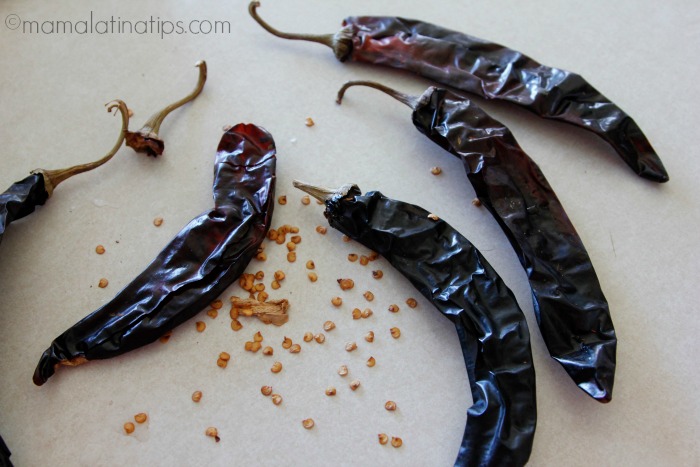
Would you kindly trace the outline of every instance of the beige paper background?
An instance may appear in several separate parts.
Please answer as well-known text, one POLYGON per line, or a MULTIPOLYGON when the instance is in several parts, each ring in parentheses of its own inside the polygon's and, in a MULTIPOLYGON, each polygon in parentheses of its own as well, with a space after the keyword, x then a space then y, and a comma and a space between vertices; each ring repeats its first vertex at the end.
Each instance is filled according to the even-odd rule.
MULTIPOLYGON (((698 53, 700 10, 695 2, 515 2, 408 2, 388 1, 312 2, 266 0, 259 12, 272 24, 289 31, 334 32, 348 15, 395 15, 418 18, 511 46, 549 64, 578 72, 635 118, 663 159, 672 181, 660 186, 636 177, 603 142, 577 128, 546 121, 506 104, 476 101, 508 126, 546 174, 586 244, 610 304, 619 339, 617 374, 613 402, 601 406, 576 388, 546 352, 535 321, 526 276, 492 216, 468 203, 474 195, 459 162, 414 130, 408 109, 373 90, 352 88, 341 108, 334 103, 336 89, 348 79, 373 79, 417 95, 430 83, 412 75, 356 64, 340 64, 320 45, 279 41, 262 30, 247 16, 245 0, 194 2, 1 2, 0 18, 14 14, 25 20, 84 20, 92 13, 99 18, 231 21, 230 35, 30 35, 0 25, 1 180, 7 186, 36 167, 59 168, 100 157, 112 145, 120 121, 106 114, 102 104, 120 97, 134 110, 133 130, 155 110, 190 90, 196 78, 195 61, 207 59, 210 78, 201 97, 166 120, 161 131, 167 153, 156 161, 123 148, 108 166, 64 183, 41 210, 10 227, 0 247, 0 429, 17 465, 450 465, 456 456, 471 399, 454 328, 381 259, 368 268, 344 260, 349 252, 367 252, 355 243, 343 243, 336 231, 321 238, 312 228, 325 223, 319 205, 302 206, 290 183, 294 177, 329 186, 352 182, 438 213, 477 245, 510 286, 529 321, 537 374, 538 424, 530 465, 700 465, 697 355, 699 246, 698 53), (231 332, 226 308, 215 321, 203 314, 177 329, 168 344, 157 343, 116 359, 60 371, 43 388, 34 387, 30 378, 41 353, 56 335, 107 301, 134 277, 190 219, 211 207, 211 164, 223 125, 252 121, 272 131, 278 145, 278 194, 288 194, 289 204, 276 207, 274 225, 297 224, 303 236, 297 263, 287 264, 284 247, 269 245, 267 263, 251 263, 249 271, 265 270, 268 288, 272 272, 282 267, 289 278, 272 296, 291 300, 290 321, 281 329, 247 320, 239 333, 231 332), (276 352, 275 358, 243 352, 243 344, 259 329, 276 352), (339 311, 329 305, 338 277, 351 277, 357 282, 339 311), (338 324, 323 346, 300 342, 304 331, 318 331, 327 318, 338 324), (376 294, 371 319, 352 321, 350 309, 368 306, 360 294, 368 288, 376 294), (120 426, 141 410, 149 413, 150 421, 127 438, 120 426), (403 437, 405 445, 399 450, 375 442, 378 431, 403 437), (286 334, 302 344, 302 353, 289 356, 279 345, 286 334), (258 391, 266 383, 285 397, 277 408, 258 391), (305 279, 305 259, 315 260, 320 280, 312 285, 305 279), (223 371, 214 364, 219 351, 232 353, 232 364, 223 371), (207 426, 217 426, 222 439, 217 445, 203 434, 207 426), (276 376, 268 371, 273 360, 281 360, 286 368, 276 376), (396 400, 399 410, 391 415, 382 408, 386 399, 396 400), (343 380, 335 371, 342 362, 350 366, 351 375, 343 380), (415 311, 402 304, 409 295, 420 298, 415 311), (336 398, 327 398, 322 391, 331 384, 339 388, 336 398), (370 328, 378 335, 373 345, 360 338, 370 328), (313 417, 317 427, 306 432, 299 421, 313 417), (196 388, 205 393, 199 406, 189 400, 196 388), (390 339, 388 327, 400 326, 402 339, 390 339), (363 382, 355 394, 347 386, 352 376, 363 382), (198 318, 208 323, 204 334, 193 329, 198 318), (386 272, 381 282, 369 276, 376 267, 386 272), (360 348, 350 355, 343 348, 352 339, 360 348), (403 306, 397 315, 385 311, 392 302, 403 306), (445 171, 437 179, 428 172, 436 164, 445 171), (95 286, 101 276, 111 280, 106 290, 95 286), (371 354, 379 363, 372 369, 363 364, 371 354), (97 243, 108 249, 103 257, 93 253, 97 243), (158 230, 151 223, 156 215, 166 220, 158 230), (317 125, 307 129, 303 120, 311 115, 317 125)), ((241 291, 233 285, 224 297, 241 291)))

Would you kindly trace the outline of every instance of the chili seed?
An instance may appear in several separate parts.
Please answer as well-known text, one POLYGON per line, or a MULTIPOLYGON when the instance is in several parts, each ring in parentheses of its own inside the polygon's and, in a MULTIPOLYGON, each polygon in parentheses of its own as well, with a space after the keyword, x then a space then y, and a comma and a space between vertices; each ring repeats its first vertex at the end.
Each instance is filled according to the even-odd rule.
POLYGON ((220 358, 217 361, 217 366, 219 366, 221 368, 226 368, 228 363, 227 361, 220 358))
POLYGON ((274 275, 275 280, 280 281, 284 280, 285 278, 286 277, 284 272, 280 270, 279 270, 275 272, 274 275))
POLYGON ((317 343, 321 344, 325 342, 325 335, 321 333, 319 333, 315 335, 314 338, 317 343))
POLYGON ((251 341, 246 341, 244 345, 244 349, 247 351, 252 351, 253 342, 251 341))
POLYGON ((285 349, 289 349, 292 345, 293 343, 291 339, 285 336, 283 340, 282 347, 285 349))
POLYGON ((253 353, 257 353, 262 347, 261 343, 259 342, 253 342, 251 346, 251 350, 253 353))
POLYGON ((349 236, 345 235, 343 235, 342 238, 343 242, 347 242, 346 243, 351 241, 351 238, 349 236))
POLYGON ((374 357, 370 357, 367 361, 366 363, 368 367, 374 367, 376 363, 376 359, 374 357))
POLYGON ((142 424, 146 422, 148 418, 147 414, 145 413, 139 413, 134 416, 134 419, 137 423, 142 424))
POLYGON ((272 394, 271 398, 274 405, 280 405, 282 402, 283 401, 282 396, 281 396, 278 394, 272 394))
POLYGON ((442 173, 442 169, 440 167, 436 166, 435 166, 431 168, 430 171, 433 175, 438 175, 442 173))
POLYGON ((205 322, 199 321, 197 322, 196 323, 196 329, 198 332, 202 332, 205 330, 206 326, 205 322))
POLYGON ((327 332, 332 330, 335 329, 336 325, 331 321, 326 321, 323 326, 324 330, 327 331, 327 332))
POLYGON ((231 323, 231 327, 233 331, 239 331, 243 327, 241 323, 236 319, 233 319, 231 323))
POLYGON ((302 237, 298 235, 293 235, 290 239, 292 243, 297 244, 301 243, 302 239, 302 237))
POLYGON ((360 258, 360 264, 364 266, 366 266, 369 262, 369 257, 362 255, 360 258))
POLYGON ((225 361, 229 361, 231 357, 229 353, 225 352, 221 352, 219 356, 220 359, 225 361))
POLYGON ((397 327, 392 327, 390 330, 391 336, 396 339, 397 339, 401 336, 401 332, 399 328, 397 327))
POLYGON ((98 287, 102 288, 106 288, 107 287, 109 283, 107 279, 105 278, 101 278, 98 283, 98 287))
POLYGON ((288 262, 295 262, 296 260, 296 253, 292 251, 287 254, 287 258, 288 262))
POLYGON ((286 205, 287 203, 287 199, 286 195, 283 195, 278 197, 278 203, 281 205, 286 205))
POLYGON ((350 342, 346 344, 345 349, 345 350, 349 352, 353 351, 357 349, 357 344, 354 342, 350 342))
POLYGON ((280 284, 277 280, 273 280, 271 283, 271 287, 274 291, 275 290, 279 289, 281 285, 280 284))
POLYGON ((215 319, 218 315, 218 311, 215 309, 211 309, 207 311, 207 314, 210 318, 215 319))
POLYGON ((298 344, 294 344, 290 347, 289 352, 292 353, 300 353, 301 349, 301 346, 298 344))
POLYGON ((306 342, 311 342, 313 339, 314 338, 313 333, 309 332, 306 332, 303 337, 303 340, 306 342))
POLYGON ((274 351, 272 347, 268 346, 266 346, 262 351, 263 355, 269 356, 273 355, 274 351))
POLYGON ((309 196, 306 195, 301 198, 301 203, 304 205, 308 205, 310 204, 310 200, 309 196))
POLYGON ((436 214, 431 213, 427 216, 430 220, 437 221, 440 219, 436 214))
POLYGON ((96 253, 100 255, 104 254, 105 252, 106 251, 104 246, 102 245, 97 245, 97 246, 95 249, 96 253))
POLYGON ((373 278, 377 279, 377 280, 382 278, 383 276, 383 272, 380 270, 374 270, 376 271, 372 271, 372 274, 373 278))
POLYGON ((416 308, 416 307, 418 304, 417 300, 414 298, 409 298, 406 300, 406 304, 411 308, 416 308))
POLYGON ((208 427, 205 431, 206 436, 214 438, 216 442, 220 442, 220 437, 218 436, 218 432, 217 428, 213 427, 208 427))
POLYGON ((302 424, 305 429, 312 429, 314 426, 315 425, 314 420, 309 418, 302 421, 302 424))
POLYGON ((261 281, 264 279, 265 275, 263 271, 257 271, 254 276, 256 280, 261 281))
POLYGON ((362 313, 360 309, 358 308, 354 308, 352 311, 352 318, 356 320, 361 318, 362 317, 362 313))
POLYGON ((311 127, 315 125, 315 123, 311 117, 307 117, 305 120, 305 124, 307 127, 311 127))
POLYGON ((274 362, 271 368, 271 372, 275 373, 279 373, 282 369, 283 367, 281 363, 282 362, 274 362))
POLYGON ((193 402, 198 403, 201 401, 202 396, 202 392, 200 391, 196 391, 192 394, 191 398, 193 402))
POLYGON ((369 331, 364 337, 364 339, 368 342, 372 343, 374 339, 374 335, 373 331, 369 331))
POLYGON ((288 250, 289 251, 291 252, 295 250, 296 248, 296 244, 292 242, 287 242, 286 246, 288 250))
POLYGON ((263 386, 262 385, 261 390, 262 395, 266 396, 270 396, 272 393, 272 387, 270 386, 263 386))
POLYGON ((257 300, 261 302, 264 302, 269 298, 269 294, 267 292, 263 291, 260 291, 257 296, 257 300))
POLYGON ((335 396, 336 394, 336 388, 332 386, 328 386, 330 387, 326 388, 325 393, 328 396, 335 396))
POLYGON ((318 278, 318 276, 315 272, 311 272, 307 274, 308 278, 311 282, 316 282, 318 278))
POLYGON ((342 378, 348 374, 348 368, 346 365, 341 365, 339 368, 338 373, 342 378))
POLYGON ((130 434, 134 432, 135 428, 134 424, 130 422, 128 422, 123 425, 123 428, 126 434, 130 434))
POLYGON ((344 279, 338 279, 337 281, 342 291, 343 290, 348 290, 353 288, 354 286, 354 281, 351 279, 346 279, 348 278, 344 279))
POLYGON ((396 448, 398 448, 402 446, 402 439, 399 437, 392 437, 391 440, 391 445, 396 448))
POLYGON ((291 233, 295 233, 293 234, 299 233, 299 227, 294 226, 290 226, 289 231, 291 233))
POLYGON ((379 435, 378 433, 378 438, 379 444, 383 445, 387 444, 388 440, 388 436, 384 433, 380 433, 379 435))
POLYGON ((331 299, 331 302, 335 307, 339 307, 342 303, 342 299, 341 298, 336 296, 331 299))
POLYGON ((397 407, 395 402, 393 401, 387 401, 385 404, 385 409, 388 411, 395 411, 397 407))
POLYGON ((373 251, 371 251, 369 255, 369 260, 371 261, 375 261, 379 256, 379 254, 377 252, 373 251))
POLYGON ((276 240, 278 236, 278 232, 276 230, 272 229, 270 229, 267 234, 267 238, 272 241, 276 240))
POLYGON ((316 227, 316 232, 322 235, 325 235, 327 232, 327 228, 319 225, 319 226, 316 227))
POLYGON ((388 311, 395 313, 399 312, 399 308, 398 305, 394 304, 393 304, 388 307, 388 311))
POLYGON ((352 253, 350 255, 349 253, 347 257, 348 261, 353 262, 357 261, 359 255, 352 253))
POLYGON ((257 283, 259 284, 255 284, 254 289, 256 292, 260 292, 265 290, 265 285, 262 283, 257 283))
POLYGON ((481 207, 482 205, 482 203, 479 198, 474 198, 471 203, 472 203, 473 206, 477 207, 481 207))
POLYGON ((222 300, 218 299, 211 303, 211 307, 218 310, 219 308, 220 310, 223 306, 223 304, 222 300))
POLYGON ((278 236, 275 241, 278 244, 283 244, 286 242, 286 238, 284 234, 278 234, 278 236))
POLYGON ((350 389, 354 391, 360 386, 360 381, 358 380, 353 380, 350 384, 350 389))
POLYGON ((163 220, 164 221, 162 217, 156 217, 153 221, 154 226, 159 227, 163 224, 163 220))
POLYGON ((172 334, 172 331, 169 331, 159 338, 160 342, 164 344, 168 342, 172 334))
POLYGON ((254 342, 261 342, 264 340, 262 335, 260 331, 259 331, 255 333, 253 337, 254 342))
POLYGON ((361 316, 363 318, 370 318, 368 317, 372 316, 373 312, 371 309, 367 308, 366 309, 362 311, 361 316))
POLYGON ((310 260, 306 262, 306 268, 310 270, 311 270, 315 269, 315 265, 314 261, 310 260))
POLYGON ((372 301, 374 300, 374 294, 370 291, 366 291, 363 295, 366 300, 371 302, 372 301))
POLYGON ((259 261, 266 261, 267 257, 266 253, 265 252, 261 252, 256 255, 256 259, 259 261))

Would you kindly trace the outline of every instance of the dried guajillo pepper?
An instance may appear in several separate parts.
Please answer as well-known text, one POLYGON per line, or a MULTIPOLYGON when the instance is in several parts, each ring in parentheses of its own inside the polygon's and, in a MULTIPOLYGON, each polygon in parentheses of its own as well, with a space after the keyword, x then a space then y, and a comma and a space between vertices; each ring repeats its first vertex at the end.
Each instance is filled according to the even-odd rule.
POLYGON ((449 224, 417 206, 390 199, 375 191, 363 195, 357 186, 347 185, 334 191, 294 181, 294 185, 325 203, 324 214, 332 227, 383 256, 421 292, 456 327, 465 362, 474 404, 468 411, 467 423, 455 465, 483 466, 502 465, 525 465, 531 452, 536 423, 535 375, 526 320, 512 293, 477 249, 449 224))
POLYGON ((92 170, 108 162, 120 148, 125 138, 129 122, 128 109, 125 103, 118 99, 106 105, 108 113, 117 108, 122 117, 122 127, 117 140, 112 149, 103 157, 96 161, 74 166, 64 169, 49 170, 41 169, 36 169, 26 178, 13 184, 10 188, 0 195, 0 243, 9 224, 34 212, 35 208, 44 204, 52 195, 54 190, 59 184, 72 176, 92 170))
POLYGON ((0 435, 0 467, 12 467, 12 463, 10 459, 11 453, 9 449, 4 442, 4 441, 0 435))
POLYGON ((134 132, 128 131, 126 138, 126 145, 132 148, 137 152, 145 153, 149 156, 157 157, 163 153, 164 149, 164 142, 159 136, 160 126, 167 115, 176 109, 193 100, 201 93, 207 78, 207 66, 204 60, 196 62, 195 66, 199 68, 199 78, 194 90, 187 96, 165 107, 165 108, 151 116, 140 130, 134 132))
POLYGON ((393 17, 349 17, 344 20, 342 29, 335 34, 315 35, 283 33, 270 26, 257 15, 258 0, 249 4, 249 13, 267 31, 281 38, 317 42, 333 48, 336 58, 342 62, 349 60, 376 64, 409 71, 444 85, 492 99, 504 100, 521 106, 542 117, 562 121, 589 130, 608 142, 629 167, 642 177, 658 182, 666 182, 669 178, 662 162, 641 130, 631 117, 577 74, 544 65, 517 51, 474 37, 420 21, 393 17))
POLYGON ((345 84, 338 94, 338 104, 348 86, 365 85, 379 89, 396 98, 413 109, 412 121, 418 130, 440 146, 461 159, 478 198, 494 217, 508 238, 528 276, 534 300, 534 309, 542 335, 552 357, 560 362, 579 387, 599 401, 608 402, 612 395, 615 365, 616 337, 608 306, 592 264, 582 242, 552 188, 535 162, 521 149, 510 131, 502 124, 489 116, 469 100, 443 89, 431 87, 420 97, 407 96, 373 82, 358 81, 345 84))
POLYGON ((44 352, 34 374, 34 383, 42 386, 60 365, 75 366, 90 360, 111 358, 152 342, 201 311, 237 279, 255 255, 270 226, 274 203, 276 152, 273 138, 266 130, 251 124, 237 124, 224 134, 218 147, 214 169, 213 195, 215 208, 193 219, 161 252, 149 266, 109 302, 77 323, 54 340, 49 349, 44 352))

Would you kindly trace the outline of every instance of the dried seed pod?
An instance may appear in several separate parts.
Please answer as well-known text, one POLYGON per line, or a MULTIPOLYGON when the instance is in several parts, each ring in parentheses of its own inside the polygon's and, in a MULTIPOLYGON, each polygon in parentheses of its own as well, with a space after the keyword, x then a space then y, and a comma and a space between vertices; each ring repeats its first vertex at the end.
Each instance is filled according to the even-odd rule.
POLYGON ((236 319, 233 319, 231 323, 231 327, 233 331, 239 331, 243 327, 241 323, 236 319))
POLYGON ((192 394, 191 398, 193 402, 198 403, 201 401, 203 395, 201 391, 196 391, 192 394))
POLYGON ((313 333, 309 332, 306 332, 303 337, 303 340, 306 342, 311 342, 313 339, 314 338, 313 333))
POLYGON ((339 368, 338 373, 342 378, 348 374, 348 368, 346 365, 341 365, 339 368))
POLYGON ((399 437, 392 437, 391 440, 391 445, 396 448, 398 448, 402 446, 402 439, 399 437))
POLYGON ((217 310, 222 308, 223 307, 223 303, 222 300, 218 299, 211 303, 211 308, 217 309, 217 310))
POLYGON ((353 288, 354 286, 354 282, 352 279, 344 278, 342 279, 338 279, 337 281, 342 291, 343 290, 348 290, 353 288))
POLYGON ((310 282, 315 282, 318 280, 318 276, 315 272, 311 272, 307 275, 310 282))
POLYGON ((288 349, 292 346, 293 342, 292 339, 285 336, 283 340, 282 346, 284 349, 288 349))
POLYGON ((305 265, 307 269, 311 270, 315 269, 315 265, 314 261, 310 260, 308 260, 305 265))
POLYGON ((108 286, 109 282, 106 278, 101 278, 98 283, 98 287, 102 288, 106 288, 108 286))
POLYGON ((365 340, 370 343, 374 341, 374 335, 373 331, 369 331, 364 337, 365 340))
POLYGON ((260 331, 259 331, 254 334, 253 339, 254 342, 261 342, 263 341, 263 337, 260 331))
POLYGON ((148 418, 147 414, 145 413, 139 413, 134 416, 134 419, 137 423, 142 424, 146 422, 148 418))
POLYGON ((315 424, 313 419, 309 418, 308 419, 302 420, 302 424, 305 429, 311 429, 313 428, 315 424))
POLYGON ((356 342, 350 342, 346 344, 345 349, 346 351, 351 352, 357 349, 357 345, 356 342))
POLYGON ((388 311, 395 313, 399 312, 399 308, 398 305, 394 304, 393 304, 388 307, 388 311))
POLYGON ((261 391, 262 395, 266 396, 270 396, 272 393, 272 387, 267 385, 261 387, 261 391))
POLYGON ((215 309, 211 309, 207 311, 207 314, 210 318, 215 319, 218 317, 218 311, 215 309))
POLYGON ((274 362, 271 368, 271 372, 275 373, 279 373, 282 369, 283 367, 281 363, 282 362, 276 361, 278 362, 274 362))
POLYGON ((278 197, 278 203, 281 205, 286 205, 287 203, 287 199, 286 195, 283 195, 278 197))
POLYGON ((366 266, 369 262, 369 257, 364 255, 363 254, 360 258, 360 263, 362 266, 366 266))
POLYGON ((376 363, 376 361, 374 357, 370 357, 367 361, 366 363, 368 367, 374 367, 376 363))
POLYGON ((354 391, 358 389, 359 388, 361 383, 360 382, 359 380, 353 380, 350 384, 350 389, 354 391))
POLYGON ((219 358, 225 361, 229 361, 231 357, 229 353, 225 352, 221 352, 219 356, 219 358))
POLYGON ((135 426, 133 423, 129 422, 128 422, 123 425, 123 428, 126 434, 130 434, 134 432, 135 428, 135 426))
POLYGON ((196 323, 196 329, 198 332, 202 332, 205 330, 206 326, 205 322, 199 321, 197 322, 196 323))
POLYGON ((331 299, 331 302, 333 306, 337 307, 341 306, 342 302, 342 300, 341 298, 336 296, 331 299))
POLYGON ((362 317, 362 313, 360 309, 358 308, 354 308, 352 311, 352 318, 356 320, 361 318, 362 317))
POLYGON ((331 321, 326 321, 323 326, 323 329, 328 332, 334 329, 335 329, 336 325, 331 321))
POLYGON ((325 235, 327 232, 327 228, 319 225, 319 226, 316 227, 316 232, 322 235, 325 235))
POLYGON ((393 401, 387 401, 385 404, 385 409, 388 411, 395 411, 397 407, 396 403, 393 401))
POLYGON ((370 291, 366 291, 363 295, 366 300, 371 302, 372 301, 374 300, 374 294, 370 291))
POLYGON ((419 304, 418 303, 416 299, 411 297, 406 300, 406 304, 411 308, 417 308, 415 307, 419 304))
POLYGON ((328 396, 335 396, 336 394, 336 388, 332 386, 328 386, 330 387, 326 388, 325 393, 328 396))
POLYGON ((262 351, 263 355, 269 356, 273 355, 274 352, 272 347, 268 346, 266 346, 262 351))
POLYGON ((289 352, 292 353, 300 353, 301 351, 301 346, 298 344, 294 344, 290 347, 289 352))
POLYGON ((214 427, 208 427, 205 431, 205 436, 214 438, 216 442, 220 442, 220 438, 218 434, 218 429, 214 427))
POLYGON ((281 395, 277 394, 272 394, 271 398, 274 405, 279 405, 281 404, 283 400, 281 395))
POLYGON ((434 175, 439 175, 442 173, 442 169, 440 167, 436 166, 432 167, 431 166, 430 173, 434 175))
POLYGON ((384 445, 386 445, 387 444, 389 439, 387 435, 385 433, 382 433, 378 434, 378 440, 379 444, 384 445))
POLYGON ((95 247, 95 252, 100 255, 104 254, 105 252, 106 251, 104 246, 102 245, 97 245, 96 249, 95 247))
POLYGON ((390 329, 390 333, 393 338, 397 339, 401 336, 401 332, 399 328, 397 327, 393 327, 391 328, 390 329))
POLYGON ((362 311, 361 316, 363 318, 370 318, 368 317, 372 316, 373 312, 371 309, 367 308, 366 309, 362 311))
POLYGON ((348 261, 353 262, 357 261, 358 257, 358 255, 353 253, 349 253, 347 257, 348 261))
POLYGON ((319 333, 315 335, 314 338, 317 343, 321 344, 325 342, 325 336, 323 333, 319 333))
POLYGON ((291 251, 287 254, 287 258, 288 262, 295 262, 297 257, 295 252, 293 251, 291 251))
POLYGON ((376 271, 372 271, 372 274, 373 278, 378 280, 382 278, 383 276, 383 271, 379 270, 374 270, 376 271))

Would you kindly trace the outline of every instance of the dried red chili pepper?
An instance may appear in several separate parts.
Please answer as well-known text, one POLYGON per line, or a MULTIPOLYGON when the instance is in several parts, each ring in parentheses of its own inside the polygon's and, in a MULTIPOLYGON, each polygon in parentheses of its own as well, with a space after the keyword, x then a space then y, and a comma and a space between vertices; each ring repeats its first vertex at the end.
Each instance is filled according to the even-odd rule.
POLYGON ((531 452, 536 423, 535 377, 527 322, 512 293, 478 250, 463 236, 443 220, 437 220, 427 211, 417 206, 390 199, 375 191, 363 195, 357 186, 347 185, 334 191, 294 181, 294 185, 325 203, 324 214, 332 227, 383 256, 417 288, 441 313, 455 324, 465 360, 474 405, 468 410, 467 423, 455 465, 485 466, 496 465, 525 465, 531 452))
POLYGON ((417 129, 437 144, 462 160, 478 198, 494 217, 508 238, 528 276, 533 295, 535 312, 543 337, 552 357, 560 362, 579 387, 599 401, 608 402, 611 398, 614 379, 616 338, 608 306, 590 259, 576 231, 551 187, 535 162, 520 148, 512 134, 504 125, 489 116, 469 100, 445 90, 431 87, 420 97, 407 96, 373 82, 358 81, 345 84, 338 94, 338 104, 348 86, 367 85, 388 93, 413 109, 412 120, 417 129))
POLYGON ((196 62, 195 66, 199 68, 199 78, 194 90, 190 94, 174 103, 170 104, 160 111, 152 115, 140 130, 133 132, 129 131, 126 136, 126 145, 138 152, 145 153, 149 156, 157 157, 163 153, 164 147, 164 142, 159 137, 160 126, 167 115, 171 112, 185 104, 193 100, 201 93, 207 78, 207 66, 204 60, 196 62))
POLYGON ((669 178, 662 162, 641 130, 631 117, 592 86, 580 75, 556 68, 546 66, 519 52, 478 38, 419 21, 393 17, 349 17, 344 20, 342 29, 335 34, 321 35, 293 34, 280 32, 263 21, 257 14, 258 0, 249 4, 249 13, 267 31, 281 38, 317 42, 331 47, 340 62, 350 60, 377 64, 410 71, 433 81, 487 98, 503 100, 519 105, 544 118, 558 120, 589 130, 608 142, 629 167, 642 177, 658 182, 666 182, 669 178))
POLYGON ((4 441, 0 435, 0 467, 12 467, 13 464, 10 460, 11 453, 9 449, 4 442, 4 441))
POLYGON ((49 170, 39 169, 32 171, 30 176, 13 184, 10 188, 0 195, 0 243, 9 224, 34 212, 35 208, 42 205, 51 197, 56 186, 65 180, 75 175, 92 170, 108 162, 120 148, 125 138, 129 122, 128 109, 125 103, 118 99, 105 105, 109 113, 116 108, 122 115, 122 128, 116 143, 110 151, 102 158, 96 161, 71 167, 66 169, 49 170))
POLYGON ((90 360, 111 358, 152 342, 201 311, 238 278, 257 251, 268 230, 273 212, 276 158, 274 141, 267 131, 252 124, 238 124, 224 134, 218 147, 214 169, 213 195, 215 207, 192 220, 165 248, 147 268, 108 303, 83 319, 54 340, 49 349, 44 352, 34 374, 34 383, 42 386, 60 365, 74 366, 90 360))

